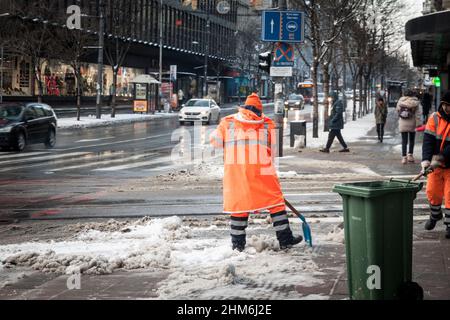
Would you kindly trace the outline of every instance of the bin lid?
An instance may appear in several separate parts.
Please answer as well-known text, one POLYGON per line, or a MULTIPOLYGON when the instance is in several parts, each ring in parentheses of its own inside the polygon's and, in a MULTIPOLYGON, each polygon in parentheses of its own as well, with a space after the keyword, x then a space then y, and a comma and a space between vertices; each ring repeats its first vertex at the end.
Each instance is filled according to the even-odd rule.
POLYGON ((375 181, 352 183, 336 185, 333 189, 333 191, 342 195, 356 196, 358 197, 369 198, 378 197, 387 194, 391 193, 408 192, 408 193, 412 192, 416 193, 420 191, 423 187, 423 183, 416 183, 408 181, 395 181, 391 180, 389 181, 375 181))

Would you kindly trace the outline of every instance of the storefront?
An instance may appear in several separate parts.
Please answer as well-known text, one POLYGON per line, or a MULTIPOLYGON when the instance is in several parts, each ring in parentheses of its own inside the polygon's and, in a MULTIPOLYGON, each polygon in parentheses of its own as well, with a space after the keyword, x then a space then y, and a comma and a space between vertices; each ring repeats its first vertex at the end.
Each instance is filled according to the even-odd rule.
MULTIPOLYGON (((26 58, 9 54, 6 51, 3 66, 3 94, 5 97, 12 96, 32 96, 37 94, 38 90, 38 84, 35 80, 30 60, 26 58)), ((42 74, 43 96, 54 96, 67 97, 76 95, 77 81, 73 69, 70 65, 56 61, 44 62, 41 66, 42 74)), ((118 97, 132 97, 133 91, 133 87, 130 81, 139 75, 144 74, 145 69, 127 68, 124 67, 119 69, 117 83, 117 88, 116 92, 118 97)), ((83 83, 82 90, 82 95, 87 97, 96 95, 96 89, 98 69, 96 64, 87 64, 82 64, 81 73, 83 83)), ((110 66, 105 65, 104 70, 103 89, 103 96, 111 95, 113 82, 113 72, 110 66)))

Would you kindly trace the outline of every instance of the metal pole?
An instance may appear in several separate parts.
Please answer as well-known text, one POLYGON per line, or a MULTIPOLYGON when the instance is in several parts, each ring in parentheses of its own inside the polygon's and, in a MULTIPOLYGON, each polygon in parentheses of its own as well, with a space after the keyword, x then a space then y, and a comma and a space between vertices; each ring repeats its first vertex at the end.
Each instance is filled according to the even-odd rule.
POLYGON ((1 45, 1 55, 0 72, 0 104, 4 103, 3 102, 3 77, 4 59, 4 47, 5 46, 1 45))
POLYGON ((163 32, 162 28, 163 26, 162 20, 163 16, 162 17, 163 5, 163 0, 160 0, 159 17, 159 44, 160 42, 159 49, 159 80, 160 82, 159 87, 158 108, 158 112, 161 112, 161 108, 162 88, 162 82, 163 84, 162 77, 162 73, 163 65, 162 67, 163 43, 163 32))
MULTIPOLYGON (((278 157, 283 157, 283 150, 284 128, 284 97, 283 90, 276 92, 275 97, 275 114, 274 118, 278 135, 278 157)), ((285 0, 279 0, 278 3, 279 10, 286 10, 287 6, 285 0)), ((274 80, 276 86, 283 86, 283 82, 284 78, 280 77, 276 77, 274 80)))
POLYGON ((205 47, 204 68, 204 77, 203 92, 203 96, 206 97, 208 93, 208 85, 207 81, 208 65, 209 45, 210 37, 210 18, 209 5, 209 1, 207 1, 207 5, 206 9, 207 13, 207 17, 206 30, 207 28, 206 35, 205 47))
POLYGON ((97 88, 96 111, 96 118, 99 119, 101 118, 102 92, 103 94, 103 61, 104 39, 104 27, 103 4, 103 0, 99 0, 99 37, 98 60, 98 73, 97 88))

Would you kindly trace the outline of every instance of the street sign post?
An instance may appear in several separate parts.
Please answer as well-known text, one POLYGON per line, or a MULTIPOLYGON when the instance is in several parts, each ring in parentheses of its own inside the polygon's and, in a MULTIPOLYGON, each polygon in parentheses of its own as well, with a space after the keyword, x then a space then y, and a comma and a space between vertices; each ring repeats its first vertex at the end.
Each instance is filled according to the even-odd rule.
POLYGON ((300 43, 304 42, 304 13, 299 11, 264 11, 262 15, 262 41, 271 42, 281 42, 300 43))

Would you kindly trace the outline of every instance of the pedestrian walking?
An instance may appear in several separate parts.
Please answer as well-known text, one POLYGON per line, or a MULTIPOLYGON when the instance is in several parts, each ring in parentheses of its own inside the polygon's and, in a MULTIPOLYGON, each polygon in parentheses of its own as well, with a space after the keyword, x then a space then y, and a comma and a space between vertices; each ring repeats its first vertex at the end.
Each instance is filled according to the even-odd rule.
POLYGON ((251 94, 246 101, 245 106, 239 108, 238 113, 223 118, 218 127, 210 136, 211 143, 215 148, 224 148, 224 176, 223 181, 224 213, 231 215, 231 241, 233 250, 243 251, 246 244, 246 230, 250 213, 269 210, 278 241, 281 249, 287 249, 299 243, 303 240, 302 236, 295 237, 291 231, 285 205, 285 201, 272 159, 272 142, 275 143, 275 123, 263 114, 263 106, 257 94, 251 94))
POLYGON ((434 169, 432 173, 428 174, 427 187, 427 196, 430 206, 431 212, 429 220, 425 223, 425 229, 430 231, 434 229, 437 222, 443 219, 442 205, 445 198, 445 216, 444 223, 446 226, 446 238, 450 240, 450 90, 442 98, 438 111, 432 115, 428 121, 424 135, 422 151, 423 152, 422 161, 422 173, 425 173, 433 164, 433 169, 436 165, 432 163, 437 162, 439 166, 434 169))
POLYGON ((396 109, 398 113, 399 117, 399 131, 402 137, 402 164, 413 163, 415 162, 414 155, 414 149, 416 132, 416 128, 422 123, 421 114, 421 105, 419 100, 416 96, 414 91, 408 90, 404 96, 400 98, 397 104, 396 109), (407 147, 409 142, 409 148, 407 147))
POLYGON ((433 95, 431 94, 432 90, 430 87, 429 90, 423 94, 422 102, 423 112, 423 123, 426 124, 428 120, 429 114, 431 110, 433 101, 433 95))
POLYGON ((377 129, 378 139, 380 143, 383 143, 384 135, 384 130, 387 118, 388 112, 388 110, 383 98, 379 96, 376 102, 375 115, 376 125, 377 129))
POLYGON ((338 152, 350 152, 347 145, 344 140, 341 131, 344 127, 344 119, 343 115, 344 111, 344 105, 337 92, 333 92, 331 95, 332 101, 332 106, 331 115, 329 121, 329 127, 330 131, 328 136, 328 140, 325 148, 321 149, 320 152, 329 153, 335 138, 338 139, 343 148, 343 149, 338 152))

